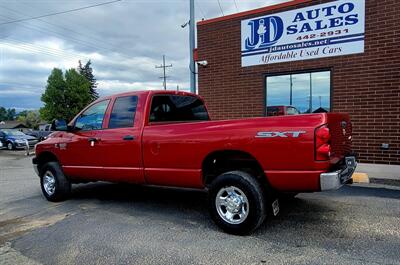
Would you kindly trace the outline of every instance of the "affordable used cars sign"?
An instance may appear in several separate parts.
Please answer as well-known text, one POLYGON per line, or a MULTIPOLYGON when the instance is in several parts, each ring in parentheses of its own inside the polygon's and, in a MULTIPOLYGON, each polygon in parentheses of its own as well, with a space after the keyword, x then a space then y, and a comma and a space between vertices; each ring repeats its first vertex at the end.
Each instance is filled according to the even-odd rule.
POLYGON ((241 21, 241 29, 242 67, 247 66, 285 62, 335 56, 339 56, 360 53, 364 53, 365 23, 365 0, 341 0, 328 3, 265 16, 241 21))

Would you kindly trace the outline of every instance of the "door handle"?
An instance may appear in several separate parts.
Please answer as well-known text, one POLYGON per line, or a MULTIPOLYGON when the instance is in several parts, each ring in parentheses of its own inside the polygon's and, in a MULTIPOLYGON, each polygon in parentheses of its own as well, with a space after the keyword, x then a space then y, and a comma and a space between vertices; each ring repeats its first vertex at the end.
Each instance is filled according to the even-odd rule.
POLYGON ((88 138, 88 142, 96 142, 100 141, 100 138, 96 138, 92 137, 90 138, 88 138))
POLYGON ((127 140, 128 141, 136 139, 135 138, 135 137, 131 135, 127 135, 123 137, 123 140, 127 140))

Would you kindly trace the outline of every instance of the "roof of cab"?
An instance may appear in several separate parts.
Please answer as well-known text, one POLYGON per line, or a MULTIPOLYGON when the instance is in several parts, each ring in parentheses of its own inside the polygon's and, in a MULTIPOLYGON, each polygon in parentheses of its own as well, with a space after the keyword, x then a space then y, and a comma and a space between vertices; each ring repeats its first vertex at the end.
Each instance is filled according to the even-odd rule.
POLYGON ((105 99, 109 99, 117 97, 121 97, 135 95, 146 95, 163 94, 180 95, 195 96, 199 97, 198 95, 188 92, 184 91, 166 90, 142 90, 140 91, 132 91, 115 94, 99 98, 99 99, 95 101, 101 101, 105 99))

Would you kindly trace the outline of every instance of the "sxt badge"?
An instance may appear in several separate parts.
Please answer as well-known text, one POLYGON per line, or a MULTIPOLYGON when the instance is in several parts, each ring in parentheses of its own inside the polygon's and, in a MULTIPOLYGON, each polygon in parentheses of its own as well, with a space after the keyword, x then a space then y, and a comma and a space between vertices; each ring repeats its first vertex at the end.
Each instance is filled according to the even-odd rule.
POLYGON ((291 137, 296 138, 300 137, 301 134, 305 134, 307 132, 303 131, 289 131, 285 132, 257 132, 256 137, 257 138, 273 138, 277 137, 286 138, 291 137))

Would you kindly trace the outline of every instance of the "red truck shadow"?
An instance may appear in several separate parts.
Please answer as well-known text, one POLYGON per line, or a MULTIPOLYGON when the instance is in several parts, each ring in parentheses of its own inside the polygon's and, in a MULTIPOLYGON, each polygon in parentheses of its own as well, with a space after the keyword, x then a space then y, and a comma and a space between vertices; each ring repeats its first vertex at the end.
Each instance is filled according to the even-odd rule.
MULTIPOLYGON (((358 217, 351 218, 351 216, 358 216, 364 214, 354 203, 340 203, 336 201, 350 196, 352 200, 359 201, 361 196, 370 197, 393 198, 400 199, 400 192, 395 190, 352 186, 343 188, 335 192, 298 195, 295 199, 280 200, 280 214, 273 218, 271 213, 261 227, 253 232, 253 236, 281 241, 281 235, 287 235, 293 238, 293 246, 300 246, 304 244, 304 236, 309 235, 306 244, 310 244, 310 240, 314 240, 313 244, 332 239, 344 239, 354 237, 353 232, 346 228, 352 225, 358 217)), ((86 202, 92 201, 109 211, 134 216, 145 215, 160 221, 166 221, 188 229, 193 229, 199 226, 212 231, 220 231, 208 217, 208 208, 207 193, 200 191, 140 186, 124 184, 112 184, 101 182, 90 184, 74 186, 71 202, 82 201, 86 202)))
MULTIPOLYGON (((219 230, 208 217, 208 207, 207 192, 167 188, 151 187, 147 187, 124 184, 112 184, 100 182, 91 184, 81 185, 74 186, 71 201, 84 201, 86 202, 94 200, 96 204, 100 204, 112 211, 124 212, 128 215, 141 215, 139 214, 153 215, 152 218, 161 218, 172 222, 176 221, 183 225, 188 221, 192 221, 212 229, 219 230)), ((273 217, 271 212, 266 221, 257 234, 261 233, 268 234, 273 230, 280 227, 288 225, 301 227, 302 225, 318 227, 319 223, 326 222, 322 216, 334 211, 325 200, 315 201, 308 199, 303 199, 299 194, 300 198, 281 200, 281 208, 280 213, 277 217, 273 217)))

